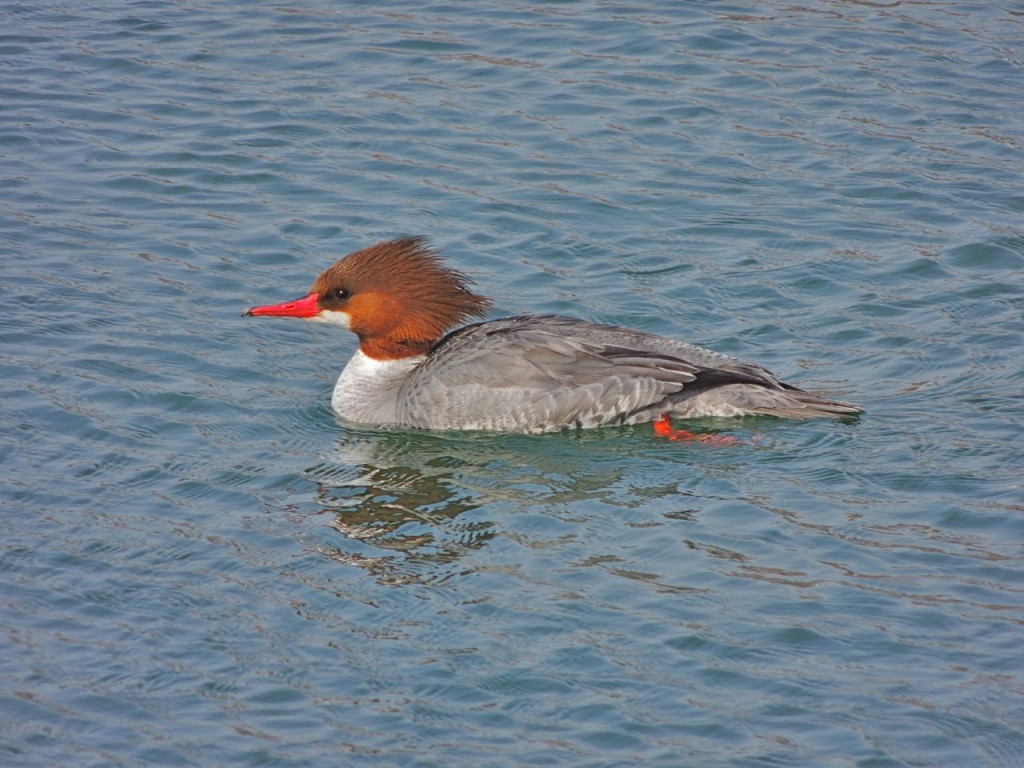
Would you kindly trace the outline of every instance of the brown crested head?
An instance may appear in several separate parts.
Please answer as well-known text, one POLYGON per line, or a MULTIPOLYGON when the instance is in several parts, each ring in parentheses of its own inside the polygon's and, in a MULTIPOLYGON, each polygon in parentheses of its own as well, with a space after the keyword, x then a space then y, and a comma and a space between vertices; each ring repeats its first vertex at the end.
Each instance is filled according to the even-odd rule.
POLYGON ((473 281, 463 273, 445 266, 439 255, 423 237, 408 237, 380 243, 347 255, 325 270, 314 281, 311 291, 317 293, 317 307, 322 311, 344 312, 348 317, 348 327, 359 337, 362 351, 375 359, 398 359, 427 352, 451 328, 471 318, 484 315, 490 306, 491 301, 470 291, 473 281))

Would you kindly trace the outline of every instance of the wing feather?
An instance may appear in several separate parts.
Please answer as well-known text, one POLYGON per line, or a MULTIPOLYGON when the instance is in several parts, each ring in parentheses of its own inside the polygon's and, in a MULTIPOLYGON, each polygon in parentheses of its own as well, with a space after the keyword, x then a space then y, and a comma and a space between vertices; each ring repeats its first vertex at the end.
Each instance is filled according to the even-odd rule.
MULTIPOLYGON (((675 354, 700 351, 726 362, 735 360, 697 347, 671 342, 664 348, 668 340, 648 334, 557 316, 512 317, 465 327, 443 339, 412 376, 401 398, 409 424, 428 427, 455 421, 468 428, 541 430, 612 423, 634 423, 656 417, 655 411, 669 409, 689 385, 696 390, 707 388, 709 369, 675 354)), ((726 382, 772 384, 743 371, 731 372, 715 368, 715 386, 726 382)))

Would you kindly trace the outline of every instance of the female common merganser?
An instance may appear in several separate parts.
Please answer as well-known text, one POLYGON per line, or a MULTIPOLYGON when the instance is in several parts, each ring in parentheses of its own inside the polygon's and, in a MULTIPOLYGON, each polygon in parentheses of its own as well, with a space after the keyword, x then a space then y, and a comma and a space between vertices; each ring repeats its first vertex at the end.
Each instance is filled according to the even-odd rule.
POLYGON ((703 348, 644 332, 555 315, 526 315, 475 323, 451 330, 455 325, 485 313, 491 301, 472 292, 469 277, 445 266, 423 237, 390 240, 350 254, 320 273, 306 296, 290 302, 250 308, 243 314, 294 317, 339 325, 357 334, 361 345, 341 374, 333 391, 332 406, 341 417, 356 423, 431 429, 505 431, 539 433, 566 429, 653 422, 659 434, 671 435, 668 418, 763 415, 794 418, 851 416, 863 412, 859 406, 825 399, 785 383, 761 366, 703 348))

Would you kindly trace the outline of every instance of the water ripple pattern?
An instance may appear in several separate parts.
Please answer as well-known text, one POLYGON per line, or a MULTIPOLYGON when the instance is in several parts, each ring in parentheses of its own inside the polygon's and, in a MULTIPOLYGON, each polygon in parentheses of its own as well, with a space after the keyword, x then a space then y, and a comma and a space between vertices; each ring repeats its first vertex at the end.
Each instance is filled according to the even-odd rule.
POLYGON ((231 3, 37 0, 0 6, 0 390, 1 515, 0 763, 6 766, 751 766, 1020 766, 1024 760, 1024 492, 1024 402, 1024 15, 1011 3, 677 3, 668 1, 231 3), (694 424, 744 438, 738 446, 705 446, 655 440, 649 426, 541 436, 383 432, 338 422, 329 411, 330 389, 355 340, 336 328, 238 317, 246 306, 297 297, 332 259, 384 238, 424 233, 495 299, 496 313, 561 312, 684 338, 761 362, 789 380, 864 404, 868 413, 856 423, 749 421, 694 424))

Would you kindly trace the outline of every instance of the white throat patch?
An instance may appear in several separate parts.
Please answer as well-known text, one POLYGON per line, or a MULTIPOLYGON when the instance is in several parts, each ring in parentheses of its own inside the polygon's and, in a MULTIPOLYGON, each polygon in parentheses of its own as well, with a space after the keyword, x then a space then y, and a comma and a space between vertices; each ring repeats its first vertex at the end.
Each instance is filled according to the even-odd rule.
POLYGON ((350 316, 347 312, 335 310, 321 310, 318 314, 307 319, 314 322, 337 325, 347 329, 351 329, 351 320, 350 316))

